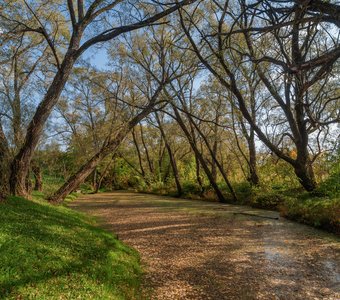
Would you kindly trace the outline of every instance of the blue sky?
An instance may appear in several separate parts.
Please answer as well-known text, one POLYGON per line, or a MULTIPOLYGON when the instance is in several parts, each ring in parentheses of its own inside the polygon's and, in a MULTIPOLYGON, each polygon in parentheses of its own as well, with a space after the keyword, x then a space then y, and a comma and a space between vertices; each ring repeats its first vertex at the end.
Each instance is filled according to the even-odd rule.
POLYGON ((87 51, 82 55, 82 59, 84 59, 91 63, 91 65, 92 65, 98 69, 101 70, 107 69, 106 64, 107 66, 108 58, 107 53, 105 47, 101 47, 97 46, 87 51))

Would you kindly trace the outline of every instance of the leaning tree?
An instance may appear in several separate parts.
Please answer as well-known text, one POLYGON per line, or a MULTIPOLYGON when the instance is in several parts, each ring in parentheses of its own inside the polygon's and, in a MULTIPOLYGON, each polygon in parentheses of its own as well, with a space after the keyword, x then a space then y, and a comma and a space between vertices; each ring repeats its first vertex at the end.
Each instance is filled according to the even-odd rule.
POLYGON ((330 125, 339 122, 340 114, 337 104, 339 100, 338 75, 337 71, 340 54, 339 37, 339 16, 340 6, 322 1, 259 1, 249 4, 244 0, 238 1, 215 1, 208 3, 199 3, 194 7, 187 9, 181 9, 181 17, 180 21, 193 50, 204 65, 220 82, 228 90, 232 93, 239 110, 255 132, 257 136, 272 152, 292 166, 301 184, 306 190, 311 191, 317 187, 313 169, 313 163, 323 149, 322 141, 326 140, 330 125), (243 88, 244 76, 241 71, 245 66, 252 67, 262 82, 255 92, 261 96, 256 104, 260 108, 255 118, 249 108, 243 88), (296 155, 292 156, 290 150, 294 150, 296 155), (313 149, 312 145, 318 145, 317 149, 313 149))
POLYGON ((53 77, 28 126, 23 145, 15 157, 11 165, 10 186, 10 192, 15 195, 27 195, 25 183, 30 164, 47 120, 56 104, 76 62, 83 53, 95 45, 112 40, 124 33, 155 24, 159 20, 184 6, 193 2, 192 0, 185 0, 177 3, 167 2, 144 2, 131 3, 127 1, 110 1, 98 0, 86 1, 80 0, 76 2, 70 0, 64 1, 48 1, 40 2, 25 0, 15 0, 1 5, 0 20, 1 24, 5 24, 1 29, 3 35, 10 36, 29 34, 35 34, 43 38, 53 58, 50 62, 50 69, 53 73, 53 77))

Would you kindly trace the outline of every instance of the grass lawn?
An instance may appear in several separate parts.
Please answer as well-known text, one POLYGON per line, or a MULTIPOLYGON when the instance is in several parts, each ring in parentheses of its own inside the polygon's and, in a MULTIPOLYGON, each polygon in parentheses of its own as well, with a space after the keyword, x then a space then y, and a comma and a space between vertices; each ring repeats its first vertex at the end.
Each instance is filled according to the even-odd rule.
POLYGON ((40 200, 29 201, 18 197, 12 197, 0 204, 0 299, 134 299, 139 298, 139 289, 142 273, 137 252, 123 244, 112 235, 94 226, 93 220, 81 214, 64 207, 52 206, 40 200))

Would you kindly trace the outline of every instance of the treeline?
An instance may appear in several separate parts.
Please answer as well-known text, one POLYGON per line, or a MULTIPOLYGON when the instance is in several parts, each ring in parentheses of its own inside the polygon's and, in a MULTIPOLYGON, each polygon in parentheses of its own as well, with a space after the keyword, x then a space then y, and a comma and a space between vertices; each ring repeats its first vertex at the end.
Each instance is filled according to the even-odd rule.
POLYGON ((0 4, 0 25, 1 35, 0 66, 1 118, 0 135, 1 193, 27 197, 31 191, 31 172, 36 178, 36 189, 42 189, 42 172, 60 179, 60 186, 48 197, 51 202, 58 203, 87 180, 94 190, 131 187, 139 190, 205 196, 210 194, 222 202, 241 202, 249 198, 252 191, 261 187, 318 193, 338 193, 336 176, 339 154, 337 125, 339 121, 339 62, 340 50, 339 41, 340 7, 332 2, 316 1, 258 1, 250 4, 244 1, 184 1, 175 3, 108 1, 19 1, 0 4), (107 52, 107 67, 102 71, 84 59, 86 51, 95 56, 98 47, 107 52), (331 182, 332 188, 324 188, 322 182, 331 182))

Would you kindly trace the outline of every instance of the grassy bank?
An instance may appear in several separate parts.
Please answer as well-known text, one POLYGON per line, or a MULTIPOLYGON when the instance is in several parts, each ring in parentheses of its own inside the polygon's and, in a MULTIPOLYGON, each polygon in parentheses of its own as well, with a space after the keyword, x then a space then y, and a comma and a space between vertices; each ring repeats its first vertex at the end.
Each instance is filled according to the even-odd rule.
POLYGON ((113 235, 93 226, 93 221, 84 216, 65 207, 55 207, 38 200, 29 201, 21 198, 12 197, 0 204, 0 299, 137 299, 141 276, 138 253, 120 242, 113 235))

